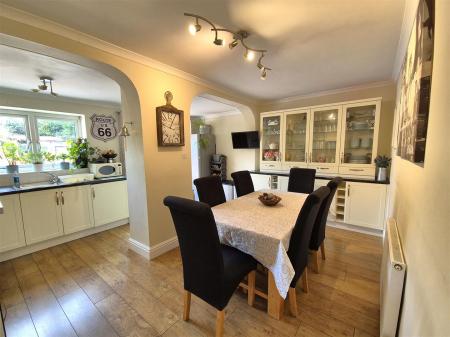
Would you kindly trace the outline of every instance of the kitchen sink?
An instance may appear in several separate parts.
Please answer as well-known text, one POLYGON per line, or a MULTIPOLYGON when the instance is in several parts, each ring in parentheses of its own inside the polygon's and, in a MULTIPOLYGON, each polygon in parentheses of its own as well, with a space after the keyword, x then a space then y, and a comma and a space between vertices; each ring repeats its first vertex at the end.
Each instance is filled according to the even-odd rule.
POLYGON ((38 188, 44 188, 58 185, 54 183, 44 182, 37 182, 39 183, 22 184, 20 187, 21 190, 24 190, 38 188))
POLYGON ((59 176, 59 178, 63 184, 69 184, 83 182, 90 181, 94 180, 94 174, 90 173, 81 173, 79 174, 67 175, 59 176))

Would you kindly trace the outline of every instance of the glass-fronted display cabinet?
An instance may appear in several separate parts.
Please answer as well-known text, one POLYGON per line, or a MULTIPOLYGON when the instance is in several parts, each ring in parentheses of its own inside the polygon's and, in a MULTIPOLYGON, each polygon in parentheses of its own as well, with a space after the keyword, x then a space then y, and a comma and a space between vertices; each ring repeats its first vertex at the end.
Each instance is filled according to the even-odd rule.
POLYGON ((298 110, 294 111, 286 112, 284 116, 284 158, 283 168, 289 169, 293 167, 305 167, 307 166, 309 139, 309 110, 298 110))
POLYGON ((282 121, 283 113, 275 113, 273 114, 268 114, 264 115, 261 119, 261 147, 260 156, 261 154, 260 163, 261 169, 281 169, 281 163, 282 125, 282 121))
POLYGON ((311 141, 309 162, 312 164, 320 164, 315 168, 319 171, 334 173, 336 173, 338 168, 339 158, 340 132, 341 106, 336 106, 332 107, 326 107, 314 109, 311 110, 311 116, 310 137, 311 141))

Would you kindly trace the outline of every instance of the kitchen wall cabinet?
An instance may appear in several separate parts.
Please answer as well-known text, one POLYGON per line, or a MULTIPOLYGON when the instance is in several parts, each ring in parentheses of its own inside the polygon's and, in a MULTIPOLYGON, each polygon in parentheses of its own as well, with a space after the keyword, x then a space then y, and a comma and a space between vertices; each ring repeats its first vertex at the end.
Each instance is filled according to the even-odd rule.
POLYGON ((126 181, 118 181, 104 184, 91 185, 91 191, 95 226, 99 226, 129 217, 128 206, 128 198, 126 181))
POLYGON ((352 102, 335 104, 282 111, 262 113, 260 119, 261 134, 260 155, 260 169, 272 171, 287 170, 293 167, 307 167, 316 169, 317 173, 328 174, 338 174, 353 176, 375 176, 375 168, 373 161, 377 154, 381 99, 377 98, 352 102))
POLYGON ((386 198, 386 185, 354 182, 346 182, 345 185, 346 190, 344 223, 377 229, 383 229, 384 227, 385 208, 386 198))
POLYGON ((52 189, 50 190, 37 191, 35 192, 21 193, 20 198, 25 236, 27 245, 57 237, 64 234, 61 210, 61 201, 59 195, 59 190, 52 189))
POLYGON ((63 188, 59 190, 60 201, 64 231, 64 234, 68 234, 90 228, 94 226, 94 218, 92 206, 91 191, 90 186, 87 185, 83 186, 79 186, 63 188))
POLYGON ((1 252, 25 246, 25 239, 20 204, 19 195, 7 195, 3 196, 0 196, 0 200, 3 206, 3 212, 0 216, 0 252, 1 252))

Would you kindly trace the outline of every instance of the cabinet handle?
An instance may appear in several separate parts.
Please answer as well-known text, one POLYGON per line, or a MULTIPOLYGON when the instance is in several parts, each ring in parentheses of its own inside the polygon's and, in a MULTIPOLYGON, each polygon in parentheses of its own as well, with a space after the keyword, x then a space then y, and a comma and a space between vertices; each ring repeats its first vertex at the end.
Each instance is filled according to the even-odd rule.
POLYGON ((62 190, 61 193, 61 200, 63 206, 65 201, 64 196, 62 190))
POLYGON ((348 197, 350 197, 350 184, 348 187, 348 197))
POLYGON ((95 189, 93 188, 91 189, 92 193, 92 197, 94 200, 96 196, 95 193, 95 189))
POLYGON ((305 152, 305 162, 309 163, 307 162, 309 162, 308 159, 308 154, 309 153, 305 152))
POLYGON ((55 192, 56 205, 57 204, 59 207, 59 201, 58 192, 55 192))
POLYGON ((348 169, 351 171, 356 171, 357 172, 364 171, 364 169, 348 169))
POLYGON ((329 170, 329 168, 327 167, 318 167, 318 169, 323 170, 329 170))
POLYGON ((340 161, 342 165, 343 161, 344 153, 341 153, 341 158, 340 161))

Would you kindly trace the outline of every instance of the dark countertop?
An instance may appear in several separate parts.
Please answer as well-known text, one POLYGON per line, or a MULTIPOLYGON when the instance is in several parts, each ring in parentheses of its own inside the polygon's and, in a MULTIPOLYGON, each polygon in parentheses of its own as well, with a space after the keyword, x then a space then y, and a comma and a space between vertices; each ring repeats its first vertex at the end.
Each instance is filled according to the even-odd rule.
POLYGON ((114 177, 95 179, 91 181, 87 181, 76 183, 70 183, 64 184, 64 183, 45 186, 39 186, 35 188, 19 189, 14 188, 16 187, 10 186, 6 186, 0 187, 0 196, 21 193, 25 193, 39 191, 44 190, 61 188, 77 186, 88 185, 92 185, 118 181, 126 180, 126 176, 118 176, 114 177))
MULTIPOLYGON (((339 176, 345 181, 366 183, 381 184, 387 185, 390 184, 389 178, 387 181, 378 181, 373 178, 371 179, 363 178, 349 177, 341 176, 337 174, 335 176, 319 175, 321 174, 317 175, 316 174, 316 179, 330 180, 337 176, 339 176)), ((267 171, 254 170, 249 172, 253 174, 273 175, 284 176, 289 177, 289 172, 283 172, 277 171, 271 172, 267 171)))

